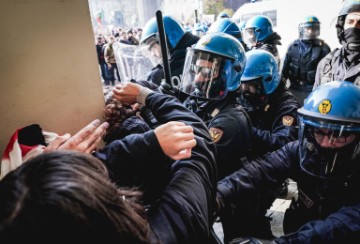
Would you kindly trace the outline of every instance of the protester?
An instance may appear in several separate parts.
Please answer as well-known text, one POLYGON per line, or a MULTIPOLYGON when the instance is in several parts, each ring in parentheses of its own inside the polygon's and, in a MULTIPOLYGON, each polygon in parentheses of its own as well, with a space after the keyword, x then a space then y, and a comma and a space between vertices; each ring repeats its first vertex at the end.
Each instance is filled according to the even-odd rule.
MULTIPOLYGON (((129 243, 209 243, 212 213, 214 209, 214 189, 216 181, 216 167, 214 157, 215 149, 206 127, 202 121, 185 108, 173 97, 151 91, 136 84, 127 83, 121 86, 114 96, 125 104, 142 103, 156 111, 157 118, 165 123, 153 131, 149 131, 142 135, 130 135, 122 140, 114 141, 102 150, 93 154, 104 162, 111 174, 120 174, 117 171, 122 163, 136 163, 143 159, 141 167, 148 169, 150 163, 162 162, 166 155, 176 160, 171 167, 172 173, 167 185, 156 203, 149 207, 146 213, 136 200, 140 194, 136 191, 119 189, 111 182, 102 163, 95 158, 78 153, 63 151, 45 153, 34 158, 8 174, 0 183, 0 237, 3 243, 15 243, 26 240, 41 243, 48 242, 50 236, 55 236, 57 241, 66 242, 70 240, 93 241, 112 243, 124 242, 129 243)), ((99 125, 99 120, 89 125, 73 137, 65 136, 49 145, 48 151, 76 149, 88 153, 95 148, 100 136, 104 133, 107 123, 99 125)))

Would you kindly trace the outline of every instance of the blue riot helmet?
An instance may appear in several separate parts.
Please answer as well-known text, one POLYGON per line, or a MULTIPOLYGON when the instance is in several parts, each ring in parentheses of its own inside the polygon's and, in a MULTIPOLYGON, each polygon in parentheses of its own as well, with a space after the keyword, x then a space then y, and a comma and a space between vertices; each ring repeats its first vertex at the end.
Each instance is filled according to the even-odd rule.
MULTIPOLYGON (((170 16, 163 16, 164 28, 168 46, 170 52, 175 48, 185 33, 185 31, 182 26, 177 20, 170 16)), ((140 44, 146 46, 149 51, 153 48, 156 44, 159 45, 159 40, 157 22, 156 18, 154 17, 147 22, 143 30, 142 39, 141 37, 140 44)))
POLYGON ((232 20, 228 18, 223 18, 214 22, 210 27, 208 31, 208 33, 212 33, 221 32, 231 35, 238 39, 239 41, 243 40, 241 38, 241 32, 237 24, 232 20))
POLYGON ((302 170, 309 175, 323 179, 343 179, 353 174, 360 161, 360 94, 360 88, 352 83, 344 81, 334 81, 321 85, 309 94, 304 103, 303 107, 298 110, 300 128, 299 132, 300 150, 300 165, 302 170))
POLYGON ((202 23, 197 23, 194 28, 192 32, 192 34, 197 36, 199 37, 203 37, 201 36, 205 35, 208 30, 207 26, 202 23))
POLYGON ((345 39, 344 30, 344 25, 346 17, 349 13, 358 12, 360 12, 360 1, 356 0, 345 0, 342 2, 342 6, 339 13, 337 20, 336 28, 337 30, 337 35, 340 43, 342 44, 346 43, 345 39))
POLYGON ((225 33, 210 33, 202 37, 192 48, 188 48, 183 71, 183 77, 179 88, 185 93, 193 97, 210 100, 217 100, 222 99, 227 95, 229 91, 237 91, 240 85, 240 78, 246 63, 245 52, 243 47, 237 39, 225 33))
POLYGON ((248 106, 254 109, 258 109, 265 105, 268 99, 268 95, 272 94, 276 90, 280 83, 281 79, 279 73, 277 61, 275 57, 271 53, 267 51, 258 49, 259 50, 251 50, 246 53, 246 58, 247 62, 242 76, 241 77, 241 88, 240 90, 242 98, 245 102, 244 106, 248 106))
POLYGON ((246 22, 245 29, 243 32, 243 35, 244 41, 249 47, 254 46, 259 42, 265 42, 269 36, 273 33, 273 25, 271 20, 269 17, 262 15, 257 15, 252 17, 246 22))
POLYGON ((225 12, 220 12, 217 17, 216 20, 218 20, 224 18, 230 18, 230 16, 225 12))
POLYGON ((320 34, 320 22, 318 18, 314 16, 307 16, 302 23, 300 23, 298 27, 300 40, 301 39, 306 40, 312 40, 318 38, 318 37, 320 34))

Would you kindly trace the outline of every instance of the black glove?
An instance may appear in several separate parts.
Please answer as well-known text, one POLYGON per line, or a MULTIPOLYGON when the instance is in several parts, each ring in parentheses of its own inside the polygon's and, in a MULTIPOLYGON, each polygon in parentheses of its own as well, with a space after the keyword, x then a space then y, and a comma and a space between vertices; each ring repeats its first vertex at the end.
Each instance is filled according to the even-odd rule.
POLYGON ((177 88, 176 87, 172 87, 172 86, 165 82, 162 82, 159 88, 162 93, 165 94, 173 96, 176 96, 177 92, 177 88))

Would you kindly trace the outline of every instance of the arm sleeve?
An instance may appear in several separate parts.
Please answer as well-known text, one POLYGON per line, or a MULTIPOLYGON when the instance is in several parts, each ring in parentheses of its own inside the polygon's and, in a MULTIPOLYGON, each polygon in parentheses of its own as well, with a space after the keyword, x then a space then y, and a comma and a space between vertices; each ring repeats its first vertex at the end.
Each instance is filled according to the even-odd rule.
POLYGON ((151 93, 146 100, 146 105, 152 108, 156 107, 154 114, 159 121, 163 122, 172 120, 181 121, 193 127, 197 144, 192 150, 191 158, 177 161, 172 166, 172 176, 159 201, 148 210, 148 219, 153 233, 153 238, 155 238, 163 243, 204 243, 209 239, 210 231, 212 224, 211 218, 214 210, 215 198, 215 189, 217 177, 217 171, 215 163, 215 146, 211 139, 206 126, 201 119, 187 109, 173 97, 161 94, 151 93))
POLYGON ((358 243, 360 239, 360 204, 355 204, 357 205, 343 207, 338 211, 330 215, 324 220, 318 220, 309 222, 301 227, 298 231, 281 237, 274 240, 277 243, 337 243, 358 243))
POLYGON ((270 152, 276 150, 280 148, 289 142, 298 139, 297 116, 297 111, 300 107, 299 103, 294 99, 287 99, 278 106, 279 109, 276 108, 277 114, 273 121, 271 131, 252 127, 252 134, 253 138, 254 152, 259 156, 265 153, 270 152))
POLYGON ((217 195, 225 205, 231 204, 234 201, 240 200, 248 196, 251 196, 255 192, 274 189, 280 185, 287 177, 291 176, 292 170, 298 162, 298 141, 289 143, 280 149, 271 153, 269 153, 252 161, 244 166, 244 167, 218 182, 217 187, 217 195))

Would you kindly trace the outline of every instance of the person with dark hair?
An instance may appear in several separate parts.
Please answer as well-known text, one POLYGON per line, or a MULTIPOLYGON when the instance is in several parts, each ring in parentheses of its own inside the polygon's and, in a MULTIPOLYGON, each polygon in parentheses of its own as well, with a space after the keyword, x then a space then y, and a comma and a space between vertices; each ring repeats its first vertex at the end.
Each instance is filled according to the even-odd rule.
POLYGON ((107 65, 107 79, 105 80, 105 84, 106 86, 110 85, 114 86, 115 84, 115 76, 114 72, 115 72, 118 80, 120 83, 120 77, 116 60, 113 46, 115 42, 115 38, 114 36, 110 36, 109 39, 109 43, 105 46, 104 55, 105 61, 107 65))
POLYGON ((127 39, 130 45, 139 45, 139 40, 137 40, 137 38, 133 35, 133 31, 131 30, 130 29, 127 33, 127 37, 128 37, 127 39))
MULTIPOLYGON (((24 164, 7 175, 0 183, 0 237, 3 243, 15 243, 26 240, 44 243, 49 241, 48 236, 56 237, 56 241, 66 242, 76 240, 92 242, 121 243, 211 243, 211 222, 215 204, 216 166, 214 156, 215 148, 204 123, 185 108, 174 97, 154 92, 135 83, 127 83, 119 86, 113 96, 124 104, 131 104, 138 102, 147 106, 153 111, 158 120, 165 124, 141 135, 135 134, 113 142, 93 154, 98 159, 81 154, 64 151, 45 153, 24 164), (111 181, 103 165, 109 170, 109 176, 125 174, 123 164, 131 164, 139 169, 148 170, 160 162, 165 162, 167 157, 172 158, 171 177, 155 203, 147 207, 146 212, 138 203, 139 192, 118 189, 111 181)), ((61 138, 48 146, 48 150, 78 148, 79 141, 83 148, 90 146, 92 150, 95 141, 102 135, 107 124, 101 125, 97 122, 89 125, 87 129, 70 138, 61 138), (93 135, 94 130, 99 132, 97 136, 93 135)))
POLYGON ((344 80, 352 82, 360 87, 360 65, 359 61, 360 57, 360 2, 356 0, 346 0, 342 2, 342 6, 338 15, 336 27, 338 39, 342 46, 341 49, 337 48, 332 51, 321 60, 317 67, 315 81, 313 89, 322 84, 335 80, 344 81, 344 80))
MULTIPOLYGON (((217 198, 221 212, 233 208, 233 203, 252 197, 257 194, 263 194, 275 189, 288 177, 296 181, 298 188, 298 196, 287 210, 284 217, 283 227, 285 235, 272 239, 272 243, 358 243, 360 239, 360 197, 358 193, 358 189, 360 178, 360 106, 354 106, 360 104, 360 87, 345 81, 333 81, 319 87, 309 94, 302 108, 298 109, 299 127, 299 140, 287 144, 280 149, 256 159, 233 174, 218 182, 217 191, 217 198)), ((254 238, 239 238, 245 236, 241 235, 230 243, 264 243, 254 238)), ((247 223, 246 215, 238 219, 238 221, 247 223)), ((256 226, 254 231, 247 236, 257 236, 256 226)), ((239 228, 239 233, 243 232, 239 228)))
POLYGON ((97 159, 90 155, 69 151, 56 151, 48 153, 44 153, 30 160, 15 170, 9 173, 0 183, 0 220, 0 236, 3 243, 19 243, 26 240, 36 243, 48 243, 49 237, 56 238, 56 241, 65 243, 74 240, 85 242, 116 243, 149 243, 149 226, 144 217, 144 209, 136 202, 141 193, 118 189, 110 180, 105 166, 97 159))

